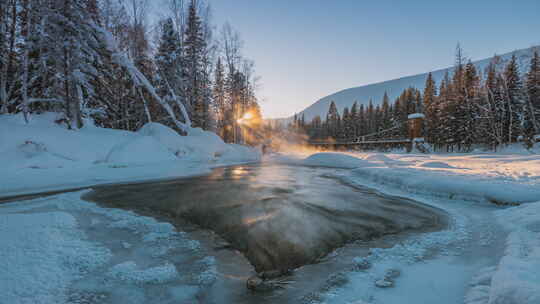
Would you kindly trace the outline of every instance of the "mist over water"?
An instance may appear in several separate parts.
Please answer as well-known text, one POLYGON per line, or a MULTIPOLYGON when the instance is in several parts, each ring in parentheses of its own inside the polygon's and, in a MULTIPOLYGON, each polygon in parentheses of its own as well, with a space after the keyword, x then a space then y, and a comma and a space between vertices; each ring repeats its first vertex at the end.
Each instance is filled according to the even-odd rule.
POLYGON ((434 228, 443 225, 444 217, 438 210, 406 199, 382 196, 367 189, 355 189, 330 177, 336 169, 275 165, 254 166, 241 166, 217 169, 207 176, 159 183, 104 187, 90 194, 87 199, 112 206, 165 214, 172 220, 187 220, 204 228, 213 230, 245 256, 257 271, 279 270, 283 271, 315 262, 336 248, 355 240, 370 240, 388 234, 395 234, 405 230, 434 228))

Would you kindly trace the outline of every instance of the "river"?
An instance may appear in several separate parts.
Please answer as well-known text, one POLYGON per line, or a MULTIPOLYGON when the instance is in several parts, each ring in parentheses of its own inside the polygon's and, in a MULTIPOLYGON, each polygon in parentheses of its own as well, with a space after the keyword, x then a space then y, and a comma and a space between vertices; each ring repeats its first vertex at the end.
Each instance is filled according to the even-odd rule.
POLYGON ((203 295, 200 301, 206 303, 296 303, 310 291, 326 288, 325 284, 339 284, 339 279, 328 282, 328 276, 350 268, 353 257, 366 256, 369 249, 375 247, 388 247, 417 233, 441 230, 447 226, 447 216, 442 210, 400 197, 386 196, 361 186, 352 187, 333 177, 340 169, 272 164, 263 164, 218 168, 206 176, 159 182, 97 187, 83 198, 104 206, 128 209, 173 223, 179 230, 188 232, 202 243, 209 254, 216 258, 219 278, 203 295), (268 282, 278 282, 274 285, 282 288, 266 292, 254 292, 246 289, 246 280, 257 274, 261 275, 276 274, 287 274, 268 282))

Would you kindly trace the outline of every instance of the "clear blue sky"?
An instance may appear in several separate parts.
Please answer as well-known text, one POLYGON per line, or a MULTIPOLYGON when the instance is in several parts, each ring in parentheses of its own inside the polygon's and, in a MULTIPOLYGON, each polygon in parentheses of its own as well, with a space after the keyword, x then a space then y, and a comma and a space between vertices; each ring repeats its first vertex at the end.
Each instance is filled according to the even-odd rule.
POLYGON ((324 0, 209 0, 213 10, 214 23, 221 24, 227 21, 240 32, 245 43, 245 55, 255 61, 257 74, 261 76, 261 88, 257 94, 264 99, 261 103, 265 117, 284 117, 300 111, 318 99, 342 89, 391 79, 446 67, 452 64, 456 42, 460 42, 467 56, 474 60, 486 58, 496 53, 503 53, 540 44, 540 0, 452 0, 440 1, 406 0, 400 1, 324 0))

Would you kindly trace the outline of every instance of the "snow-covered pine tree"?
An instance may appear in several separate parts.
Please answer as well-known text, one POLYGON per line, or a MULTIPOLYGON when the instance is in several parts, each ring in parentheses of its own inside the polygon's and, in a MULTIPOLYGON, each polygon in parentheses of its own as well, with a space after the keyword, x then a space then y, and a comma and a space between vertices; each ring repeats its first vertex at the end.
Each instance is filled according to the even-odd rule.
POLYGON ((357 137, 359 136, 358 131, 358 108, 358 104, 356 100, 351 107, 350 116, 350 124, 352 129, 351 133, 351 137, 357 137))
POLYGON ((203 35, 202 21, 197 11, 197 0, 191 0, 188 11, 188 18, 186 28, 184 43, 185 68, 184 77, 186 80, 186 85, 185 95, 187 103, 189 106, 188 111, 190 111, 194 127, 204 127, 206 123, 205 120, 205 113, 206 105, 203 97, 205 84, 204 83, 203 58, 206 46, 206 42, 203 35))
POLYGON ((391 128, 392 127, 391 112, 391 107, 389 98, 387 94, 387 92, 385 92, 383 96, 382 104, 381 109, 381 129, 383 130, 387 130, 391 128))
POLYGON ((0 1, 0 114, 8 113, 8 106, 14 101, 14 79, 17 77, 10 77, 7 75, 15 75, 19 72, 14 68, 18 65, 15 64, 15 51, 16 29, 18 12, 17 11, 17 1, 13 0, 7 1, 0 1))
POLYGON ((508 142, 514 142, 517 140, 518 136, 522 134, 524 99, 523 90, 523 85, 521 80, 517 58, 514 54, 506 66, 504 73, 504 80, 505 96, 507 104, 507 109, 506 126, 508 137, 508 142))
POLYGON ((338 130, 340 122, 338 121, 341 119, 334 101, 331 101, 327 115, 326 119, 327 129, 327 135, 335 139, 336 139, 339 132, 339 130, 338 130))
POLYGON ((357 134, 358 136, 362 136, 367 134, 367 130, 366 117, 365 108, 364 104, 360 104, 360 105, 356 121, 357 134))
MULTIPOLYGON (((100 61, 100 55, 97 50, 99 43, 96 39, 95 21, 88 6, 91 1, 79 0, 53 0, 40 3, 32 1, 34 5, 40 5, 35 11, 40 16, 36 16, 40 28, 35 31, 40 36, 29 46, 33 51, 40 52, 36 55, 40 61, 41 69, 36 77, 27 79, 39 79, 41 87, 41 96, 33 96, 31 101, 40 102, 62 102, 64 106, 65 120, 70 128, 80 128, 83 124, 83 115, 89 115, 91 111, 88 107, 89 99, 94 97, 94 85, 92 81, 100 72, 96 70, 95 63, 100 61)), ((27 78, 23 76, 23 85, 27 78)), ((27 91, 23 89, 23 95, 27 91)))
POLYGON ((230 132, 230 126, 232 126, 232 123, 227 116, 230 106, 226 97, 226 82, 224 68, 223 64, 219 56, 217 62, 214 72, 213 95, 213 103, 215 107, 216 117, 216 125, 218 134, 225 140, 226 138, 231 137, 226 133, 230 132))
POLYGON ((342 124, 341 137, 344 139, 351 138, 353 129, 351 125, 352 120, 351 117, 348 107, 345 107, 342 114, 342 124))
POLYGON ((423 94, 423 106, 425 117, 424 129, 424 133, 428 142, 435 143, 437 136, 437 127, 438 123, 436 98, 437 92, 436 84, 432 76, 432 73, 430 72, 427 77, 423 94))
POLYGON ((534 140, 534 135, 540 135, 540 57, 538 51, 535 50, 529 66, 529 70, 526 77, 526 86, 527 96, 525 114, 525 118, 524 131, 526 139, 530 146, 534 140))
POLYGON ((368 105, 366 113, 367 126, 367 130, 368 134, 374 133, 375 131, 375 118, 374 107, 372 99, 370 99, 368 105))
POLYGON ((476 68, 473 63, 469 60, 464 69, 463 74, 463 96, 460 96, 459 110, 458 110, 460 122, 458 125, 458 133, 461 139, 460 140, 461 149, 466 151, 470 150, 472 145, 477 140, 477 121, 478 115, 479 91, 480 80, 476 68))
POLYGON ((183 68, 186 62, 183 57, 182 42, 180 34, 176 30, 176 26, 171 18, 166 18, 161 25, 161 33, 157 51, 154 61, 155 61, 157 73, 156 77, 157 81, 157 93, 163 98, 168 101, 177 116, 182 117, 182 113, 180 103, 184 104, 185 96, 185 82, 183 68))

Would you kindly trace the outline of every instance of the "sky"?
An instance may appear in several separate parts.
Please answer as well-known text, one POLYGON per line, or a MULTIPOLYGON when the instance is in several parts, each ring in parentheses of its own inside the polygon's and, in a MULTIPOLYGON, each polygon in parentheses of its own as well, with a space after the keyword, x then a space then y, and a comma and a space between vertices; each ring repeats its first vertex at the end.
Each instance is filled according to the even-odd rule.
POLYGON ((540 0, 470 0, 436 1, 412 0, 408 1, 316 0, 208 0, 213 10, 213 20, 216 26, 228 21, 239 32, 244 42, 244 55, 255 61, 256 72, 261 78, 258 94, 264 116, 268 118, 286 117, 302 110, 319 99, 343 89, 407 76, 447 67, 453 64, 455 47, 459 41, 467 57, 476 60, 540 44, 540 0))

